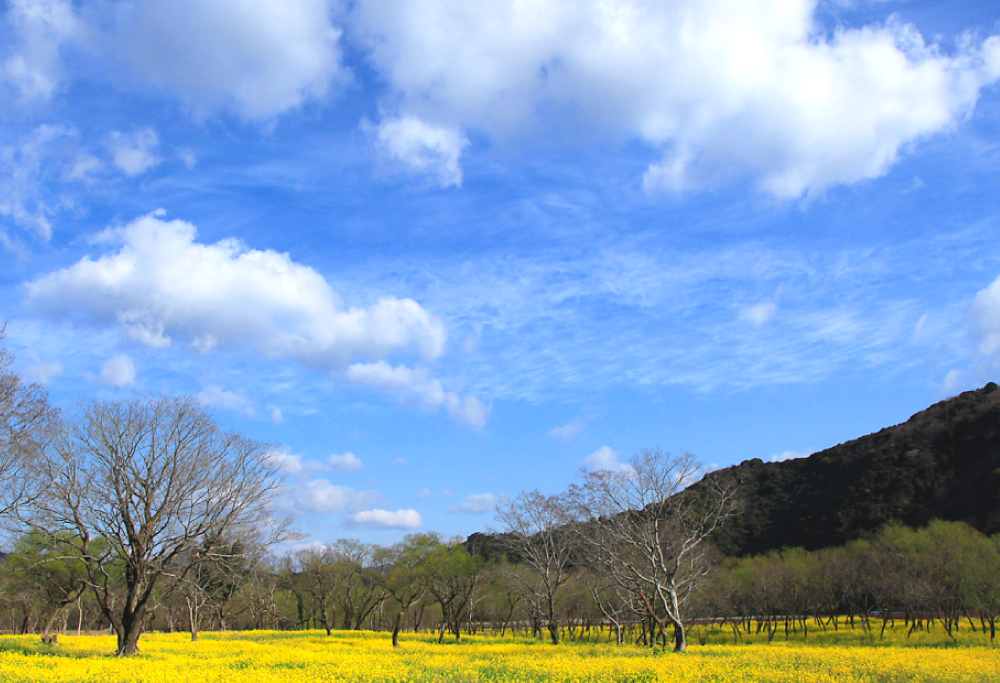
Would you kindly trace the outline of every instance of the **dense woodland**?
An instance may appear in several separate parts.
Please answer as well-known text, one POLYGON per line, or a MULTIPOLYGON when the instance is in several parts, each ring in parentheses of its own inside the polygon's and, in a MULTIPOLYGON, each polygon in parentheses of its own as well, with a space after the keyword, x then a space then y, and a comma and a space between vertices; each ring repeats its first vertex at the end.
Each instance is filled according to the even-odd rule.
POLYGON ((411 535, 388 548, 344 539, 276 555, 276 544, 294 538, 289 525, 270 516, 270 502, 282 481, 269 447, 224 429, 192 400, 144 396, 85 404, 70 418, 49 409, 44 392, 8 371, 11 356, 0 349, 0 515, 11 543, 0 570, 0 629, 16 633, 38 632, 49 643, 60 633, 108 630, 118 635, 118 654, 134 654, 142 631, 222 629, 369 629, 391 631, 434 630, 441 640, 487 629, 503 634, 513 630, 552 640, 602 637, 685 650, 688 636, 727 628, 738 642, 749 629, 774 637, 842 626, 834 617, 847 615, 851 628, 881 630, 900 619, 908 628, 976 629, 994 638, 1000 602, 1000 396, 995 383, 933 406, 905 423, 800 460, 765 464, 757 460, 708 474, 691 455, 641 451, 620 471, 585 472, 582 482, 555 496, 529 490, 500 503, 496 513, 502 532, 448 540, 432 533, 411 535))

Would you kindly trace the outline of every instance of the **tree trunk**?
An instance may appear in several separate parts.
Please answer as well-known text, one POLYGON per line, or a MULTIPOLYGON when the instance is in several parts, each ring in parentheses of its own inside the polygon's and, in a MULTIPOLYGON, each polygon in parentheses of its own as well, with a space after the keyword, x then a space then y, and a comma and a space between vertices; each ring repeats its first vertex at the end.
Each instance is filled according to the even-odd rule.
POLYGON ((77 636, 81 636, 83 618, 82 601, 82 593, 77 599, 78 620, 77 627, 77 636))
POLYGON ((135 655, 138 651, 138 641, 141 634, 142 626, 142 620, 145 610, 141 609, 129 614, 124 614, 119 624, 114 624, 117 635, 117 645, 116 655, 121 656, 130 656, 135 655))
POLYGON ((674 629, 674 652, 687 652, 686 630, 683 624, 678 621, 674 621, 673 625, 674 629))
POLYGON ((397 615, 395 620, 393 629, 392 634, 392 644, 395 649, 400 647, 398 638, 403 614, 401 610, 397 615))
POLYGON ((198 611, 198 606, 196 602, 196 598, 186 597, 189 615, 189 624, 192 643, 198 641, 198 626, 199 618, 198 611))

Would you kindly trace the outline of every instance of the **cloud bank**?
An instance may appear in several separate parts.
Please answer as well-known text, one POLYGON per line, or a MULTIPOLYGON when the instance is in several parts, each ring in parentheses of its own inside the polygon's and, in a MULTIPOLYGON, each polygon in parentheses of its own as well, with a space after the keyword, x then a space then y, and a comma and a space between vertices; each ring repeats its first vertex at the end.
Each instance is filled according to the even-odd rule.
MULTIPOLYGON (((384 125, 405 121, 414 129, 452 130, 453 139, 467 129, 507 137, 526 127, 575 127, 644 142, 663 156, 649 165, 643 181, 647 190, 686 191, 735 177, 750 176, 760 190, 781 198, 794 198, 885 174, 909 144, 952 127, 972 111, 981 88, 1000 79, 1000 35, 981 41, 967 37, 953 56, 927 44, 915 28, 891 18, 884 24, 824 31, 815 21, 816 0, 558 0, 469 3, 458 0, 367 0, 354 4, 348 28, 371 52, 372 63, 392 88, 396 108, 384 125)), ((415 156, 415 165, 422 168, 426 160, 415 156)))
POLYGON ((311 268, 294 263, 287 254, 249 249, 233 239, 209 245, 197 243, 195 226, 180 220, 166 221, 153 214, 101 235, 101 241, 118 245, 118 250, 93 260, 87 257, 70 267, 46 275, 26 285, 28 304, 39 312, 54 318, 82 318, 103 324, 116 324, 131 338, 153 347, 168 347, 176 336, 185 338, 198 350, 207 352, 219 345, 247 344, 270 358, 292 358, 310 366, 327 369, 344 369, 354 357, 381 357, 412 346, 427 360, 441 355, 447 334, 442 323, 412 300, 387 297, 368 307, 344 308, 324 278, 311 268))
MULTIPOLYGON (((127 336, 148 346, 163 348, 182 338, 198 351, 207 354, 217 347, 246 346, 269 358, 292 359, 312 368, 338 372, 352 382, 404 394, 429 409, 442 407, 455 419, 480 428, 484 424, 489 410, 476 398, 449 391, 425 369, 390 365, 383 361, 351 363, 358 358, 381 358, 404 350, 431 361, 442 354, 447 335, 444 324, 413 300, 384 297, 368 307, 344 307, 325 279, 311 268, 295 263, 287 254, 250 249, 233 239, 205 245, 196 241, 196 227, 181 220, 164 221, 159 214, 151 214, 99 235, 96 242, 118 248, 95 259, 87 257, 67 268, 50 273, 27 284, 27 303, 33 310, 51 318, 77 320, 117 327, 127 336)), ((201 397, 204 402, 218 407, 240 409, 226 393, 216 387, 201 397)))
POLYGON ((761 192, 789 200, 884 175, 912 144, 953 128, 972 113, 982 88, 1000 80, 1000 36, 963 36, 950 54, 892 15, 884 23, 828 29, 818 23, 817 0, 505 0, 483 3, 448 0, 148 0, 109 4, 92 0, 11 0, 5 19, 16 39, 1 65, 0 79, 28 99, 50 97, 73 76, 69 54, 86 55, 88 65, 102 65, 104 78, 125 90, 162 92, 179 99, 200 115, 226 110, 251 121, 267 122, 310 103, 325 103, 337 86, 354 78, 343 62, 341 43, 348 41, 360 48, 364 65, 385 88, 379 121, 362 124, 381 153, 447 187, 462 185, 461 157, 473 134, 510 140, 529 133, 616 144, 640 141, 650 149, 651 160, 641 182, 649 192, 683 192, 748 178, 761 192))

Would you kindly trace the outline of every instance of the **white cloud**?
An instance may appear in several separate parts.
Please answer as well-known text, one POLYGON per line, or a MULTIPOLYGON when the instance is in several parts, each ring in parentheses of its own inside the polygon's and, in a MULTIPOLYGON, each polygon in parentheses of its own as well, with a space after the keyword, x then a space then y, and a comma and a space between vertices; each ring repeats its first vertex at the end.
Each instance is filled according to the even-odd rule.
POLYGON ((349 366, 347 376, 351 381, 388 390, 398 391, 417 400, 423 406, 434 409, 443 406, 453 418, 477 428, 485 424, 489 409, 473 396, 462 397, 456 393, 446 391, 440 380, 433 378, 422 368, 410 368, 401 365, 394 367, 383 361, 372 363, 356 363, 349 366))
POLYGON ((395 466, 404 466, 408 464, 408 460, 403 457, 397 457, 391 462, 395 466))
POLYGON ((270 460, 274 462, 282 471, 290 475, 296 476, 302 473, 305 469, 300 455, 295 454, 285 451, 273 451, 269 456, 270 460))
POLYGON ((345 521, 345 526, 356 528, 372 528, 406 530, 412 530, 419 529, 423 523, 421 516, 416 510, 398 510, 394 512, 376 508, 371 510, 363 511, 349 515, 345 521))
POLYGON ((42 363, 39 358, 37 353, 29 351, 27 355, 35 362, 24 368, 21 373, 26 381, 43 385, 47 384, 64 370, 63 366, 58 362, 46 363, 42 363))
POLYGON ((169 346, 175 336, 185 337, 202 352, 223 344, 247 344, 269 358, 294 358, 307 365, 334 370, 343 369, 355 356, 380 357, 412 345, 426 358, 436 358, 443 350, 446 334, 443 324, 410 299, 383 298, 369 308, 344 308, 324 278, 311 268, 294 263, 287 254, 249 249, 232 239, 209 245, 195 242, 195 226, 179 220, 166 221, 149 214, 121 228, 102 233, 100 243, 120 243, 120 248, 95 260, 86 257, 74 265, 39 278, 27 285, 27 303, 35 310, 54 318, 83 319, 102 324, 116 324, 129 336, 153 347, 169 346))
MULTIPOLYGON (((30 232, 43 241, 48 241, 52 235, 51 217, 67 203, 63 198, 48 198, 42 189, 45 179, 51 174, 53 158, 58 156, 58 148, 77 135, 75 129, 66 126, 52 125, 40 125, 24 136, 17 144, 0 149, 0 216, 8 217, 19 227, 30 232)), ((8 249, 12 246, 11 242, 6 238, 8 249)), ((0 238, 4 236, 0 227, 0 238)))
POLYGON ((482 514, 488 513, 495 509, 497 502, 496 497, 491 493, 484 493, 482 494, 472 494, 466 497, 464 501, 450 509, 450 512, 455 513, 482 514))
POLYGON ((947 373, 941 385, 941 390, 946 394, 954 394, 969 383, 969 376, 965 371, 952 369, 947 373))
POLYGON ((415 492, 414 496, 417 500, 422 501, 426 500, 430 494, 430 489, 425 487, 415 492))
POLYGON ((796 452, 788 450, 780 454, 771 455, 770 462, 780 462, 792 459, 804 458, 814 453, 811 449, 805 452, 796 452))
POLYGON ((384 118, 377 126, 362 125, 373 138, 379 151, 415 170, 435 176, 441 187, 462 186, 462 172, 459 162, 460 155, 469 142, 465 135, 454 129, 430 125, 412 116, 384 118))
POLYGON ((342 32, 333 22, 340 3, 336 0, 129 0, 112 3, 73 3, 66 0, 11 0, 6 18, 17 36, 17 48, 0 67, 0 79, 12 84, 26 97, 48 97, 58 88, 66 70, 59 51, 67 46, 87 54, 93 65, 102 65, 112 80, 149 84, 177 95, 199 114, 218 109, 229 109, 248 119, 265 120, 325 96, 331 84, 347 82, 350 73, 341 66, 339 42, 342 32))
POLYGON ((47 98, 57 89, 62 71, 59 52, 61 43, 79 34, 82 28, 68 0, 11 0, 7 3, 7 20, 15 32, 17 39, 16 51, 7 58, 0 67, 0 81, 6 81, 15 87, 25 99, 47 98))
POLYGON ((155 154, 155 150, 159 143, 158 137, 152 129, 144 128, 130 133, 115 131, 111 134, 110 150, 112 154, 113 163, 127 175, 131 177, 141 174, 161 162, 162 158, 155 154))
POLYGON ((105 384, 115 388, 119 388, 134 383, 136 375, 136 370, 133 360, 127 355, 121 354, 110 359, 103 364, 100 376, 100 381, 105 384))
POLYGON ((176 94, 198 111, 225 107, 249 119, 266 119, 325 96, 331 83, 345 80, 347 75, 340 65, 340 30, 332 24, 334 4, 331 0, 146 0, 117 3, 113 21, 103 20, 104 57, 112 64, 119 58, 140 78, 176 94))
POLYGON ((755 327, 760 327, 773 318, 777 311, 777 306, 774 302, 766 301, 748 307, 740 311, 739 319, 743 322, 749 324, 755 327))
POLYGON ((332 454, 328 457, 327 461, 330 466, 335 469, 344 472, 349 472, 361 469, 363 465, 360 459, 351 452, 348 452, 341 455, 332 454))
POLYGON ((462 128, 505 137, 530 127, 548 130, 573 127, 617 139, 641 139, 663 157, 651 164, 645 178, 646 189, 687 190, 733 177, 750 176, 762 191, 787 199, 885 174, 908 145, 951 128, 970 114, 982 88, 1000 78, 1000 35, 979 41, 968 36, 953 55, 925 42, 915 28, 892 19, 883 25, 836 29, 829 37, 817 32, 815 0, 556 0, 471 3, 460 0, 368 0, 354 4, 348 20, 354 38, 369 50, 373 64, 391 88, 394 116, 385 121, 402 130, 402 121, 414 121, 412 133, 398 132, 400 154, 424 163, 421 122, 445 122, 452 141, 439 147, 458 172, 455 142, 462 128))
POLYGON ((603 446, 595 452, 583 459, 582 463, 588 470, 592 471, 607 470, 617 472, 631 472, 632 468, 629 464, 618 461, 618 452, 608 446, 603 446))
POLYGON ((78 156, 73 162, 66 176, 68 180, 79 181, 87 181, 103 169, 103 164, 98 158, 89 153, 85 153, 78 156))
POLYGON ((214 385, 210 385, 197 394, 196 399, 203 405, 213 408, 223 410, 231 410, 249 416, 253 415, 253 406, 251 401, 245 397, 231 391, 226 390, 214 385))
POLYGON ((551 429, 547 434, 551 437, 563 441, 569 442, 578 435, 585 429, 584 423, 580 419, 575 419, 565 425, 551 429))
POLYGON ((277 406, 268 404, 265 408, 267 412, 269 417, 274 423, 279 424, 285 421, 281 409, 277 406))
POLYGON ((197 158, 192 150, 185 148, 178 151, 178 156, 188 170, 193 169, 197 163, 197 158))
POLYGON ((309 481, 293 490, 290 495, 292 505, 299 510, 311 513, 353 513, 382 503, 383 499, 380 493, 374 490, 367 490, 361 491, 338 485, 334 485, 324 478, 318 478, 309 481))
POLYGON ((975 332, 978 342, 978 351, 980 355, 989 357, 996 361, 1000 361, 1000 276, 989 285, 989 286, 978 292, 971 305, 975 326, 975 332))

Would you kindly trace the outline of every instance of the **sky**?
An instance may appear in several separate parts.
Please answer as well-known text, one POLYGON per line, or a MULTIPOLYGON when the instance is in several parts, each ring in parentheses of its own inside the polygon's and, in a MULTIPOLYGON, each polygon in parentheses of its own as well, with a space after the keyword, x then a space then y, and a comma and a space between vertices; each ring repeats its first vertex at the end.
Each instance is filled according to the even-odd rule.
POLYGON ((900 422, 931 404, 1000 377, 1000 5, 987 1, 882 0, 356 0, 10 0, 0 3, 0 311, 19 374, 46 387, 52 403, 72 416, 80 401, 130 398, 135 392, 194 396, 226 426, 269 444, 287 479, 276 510, 293 518, 307 545, 348 537, 385 545, 417 530, 464 536, 491 527, 496 501, 532 488, 553 494, 580 480, 581 469, 619 468, 644 447, 693 453, 708 467, 800 457, 900 422))

